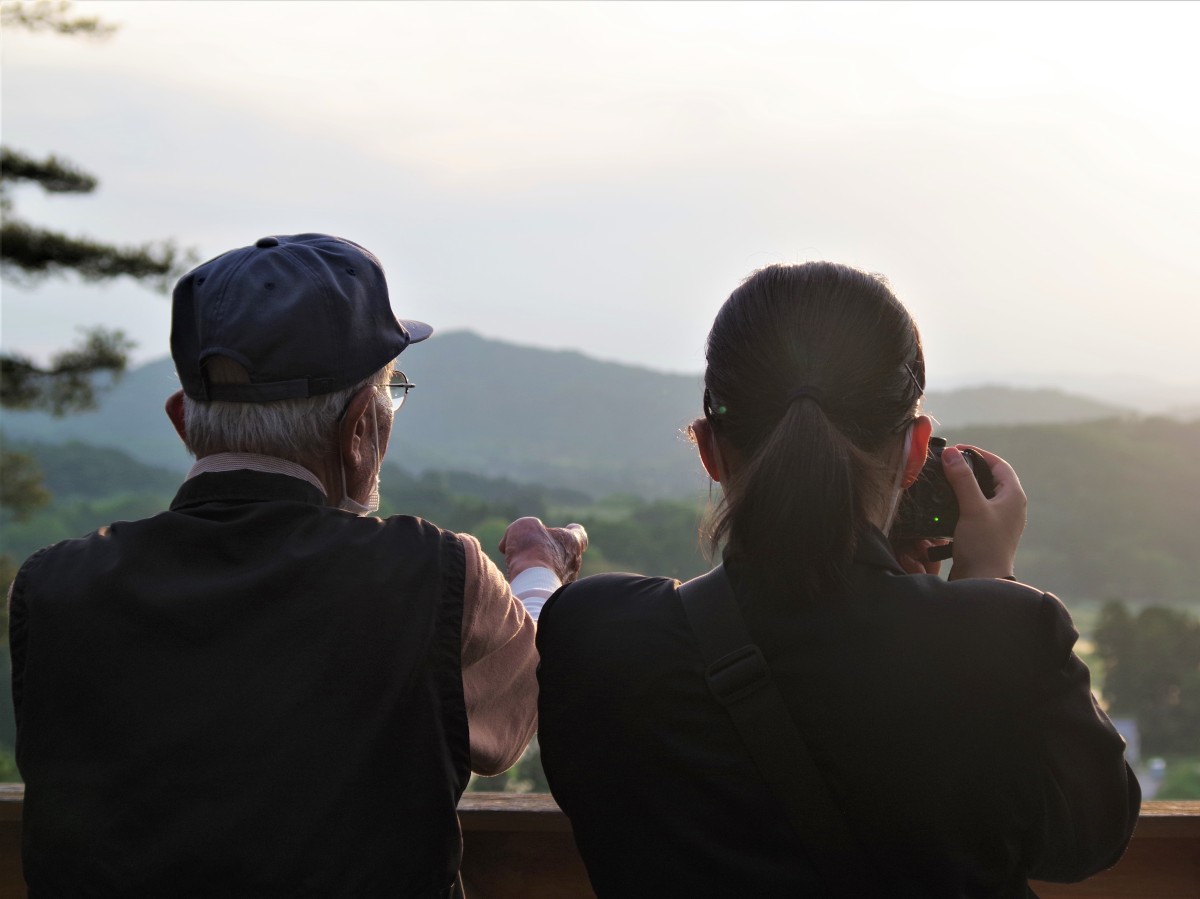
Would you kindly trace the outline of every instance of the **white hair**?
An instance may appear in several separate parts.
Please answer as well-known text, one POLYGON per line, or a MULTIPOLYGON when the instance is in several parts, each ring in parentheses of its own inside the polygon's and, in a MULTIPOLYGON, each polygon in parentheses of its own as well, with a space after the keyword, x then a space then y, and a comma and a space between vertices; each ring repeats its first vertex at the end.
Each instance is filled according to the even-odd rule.
MULTIPOLYGON (((312 465, 325 456, 334 444, 336 426, 352 397, 364 387, 386 384, 394 367, 390 364, 357 384, 339 391, 305 398, 279 400, 263 403, 195 400, 184 395, 184 412, 187 449, 197 458, 221 452, 253 453, 278 457, 303 465, 312 465)), ((242 366, 224 357, 214 357, 206 363, 206 375, 215 383, 249 383, 248 375, 242 366)))

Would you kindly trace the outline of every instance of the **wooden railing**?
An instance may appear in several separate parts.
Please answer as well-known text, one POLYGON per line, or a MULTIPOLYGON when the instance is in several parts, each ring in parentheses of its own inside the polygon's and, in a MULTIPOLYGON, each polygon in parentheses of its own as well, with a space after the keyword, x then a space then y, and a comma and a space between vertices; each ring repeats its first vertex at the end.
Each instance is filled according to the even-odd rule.
MULTIPOLYGON (((464 838, 463 877, 469 899, 586 899, 593 896, 571 835, 569 823, 550 796, 489 793, 475 793, 464 796, 459 808, 464 838)), ((1033 886, 1042 899, 1086 897, 1097 899, 1196 899, 1200 896, 1200 802, 1145 802, 1133 840, 1119 865, 1082 883, 1070 885, 1037 883, 1033 886)), ((0 896, 24 899, 26 894, 20 871, 20 826, 24 788, 20 785, 0 785, 0 896)))

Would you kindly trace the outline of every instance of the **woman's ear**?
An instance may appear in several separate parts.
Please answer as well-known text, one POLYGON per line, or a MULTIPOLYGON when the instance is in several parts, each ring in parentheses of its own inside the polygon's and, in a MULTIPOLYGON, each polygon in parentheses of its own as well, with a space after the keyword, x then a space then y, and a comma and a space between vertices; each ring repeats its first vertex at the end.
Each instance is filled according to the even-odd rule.
POLYGON ((690 427, 691 432, 695 440, 702 464, 706 471, 714 482, 720 483, 722 478, 720 467, 720 454, 715 435, 711 425, 707 419, 702 417, 695 420, 690 427))
POLYGON ((186 432, 186 420, 184 410, 184 394, 182 389, 174 392, 166 399, 165 410, 181 440, 187 445, 186 432))
POLYGON ((927 459, 929 443, 932 433, 932 422, 928 415, 920 415, 915 420, 911 429, 912 436, 904 471, 902 485, 906 489, 914 483, 919 475, 927 459))

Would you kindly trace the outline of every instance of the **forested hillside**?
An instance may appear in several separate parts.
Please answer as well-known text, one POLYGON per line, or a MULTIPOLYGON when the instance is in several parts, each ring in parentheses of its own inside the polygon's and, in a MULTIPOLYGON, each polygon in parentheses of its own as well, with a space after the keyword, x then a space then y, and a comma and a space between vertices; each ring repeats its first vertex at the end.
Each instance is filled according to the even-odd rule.
MULTIPOLYGON (((1078 424, 967 428, 943 432, 953 441, 977 444, 999 453, 1014 465, 1029 496, 1029 524, 1021 547, 1019 576, 1071 599, 1200 602, 1200 554, 1195 550, 1200 519, 1200 422, 1182 423, 1167 419, 1119 419, 1078 424)), ((696 521, 708 498, 691 447, 683 445, 677 462, 692 476, 692 487, 669 497, 635 489, 635 476, 623 491, 597 495, 584 489, 552 486, 552 479, 527 481, 460 471, 408 472, 389 456, 382 479, 384 511, 417 514, 453 529, 475 533, 492 550, 509 520, 528 513, 558 524, 574 519, 587 524, 592 535, 590 570, 620 569, 681 575, 700 570, 704 563, 697 547, 696 521)), ((18 559, 48 542, 84 532, 114 519, 138 517, 166 507, 181 475, 137 462, 120 451, 75 443, 61 446, 20 442, 42 465, 55 500, 25 523, 0 518, 0 546, 18 559)))

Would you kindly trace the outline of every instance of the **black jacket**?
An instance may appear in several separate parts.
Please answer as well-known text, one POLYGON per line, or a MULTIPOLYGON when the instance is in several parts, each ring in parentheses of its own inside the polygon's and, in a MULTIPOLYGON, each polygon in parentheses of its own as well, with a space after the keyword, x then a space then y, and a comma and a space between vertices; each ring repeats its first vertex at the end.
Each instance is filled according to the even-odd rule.
POLYGON ((462 846, 455 808, 469 776, 468 732, 460 666, 464 557, 458 538, 416 518, 361 518, 330 508, 316 488, 291 477, 240 471, 197 476, 183 485, 169 512, 138 522, 119 522, 83 539, 66 541, 34 555, 20 570, 12 595, 12 647, 18 766, 26 782, 23 859, 31 896, 444 896, 456 878, 462 846))
MULTIPOLYGON (((734 567, 729 570, 750 635, 763 651, 802 734, 864 850, 864 860, 889 896, 1027 896, 1027 879, 1076 881, 1116 863, 1131 834, 1139 811, 1140 790, 1123 757, 1124 743, 1091 697, 1087 667, 1071 652, 1077 635, 1061 602, 1030 587, 1002 580, 955 581, 903 574, 881 534, 872 531, 859 546, 850 594, 804 605, 789 597, 755 596, 734 567)), ((826 891, 756 770, 724 709, 711 698, 703 679, 703 665, 672 580, 604 574, 564 588, 548 602, 539 621, 540 746, 551 789, 573 825, 577 842, 598 896, 821 896, 826 891)))

